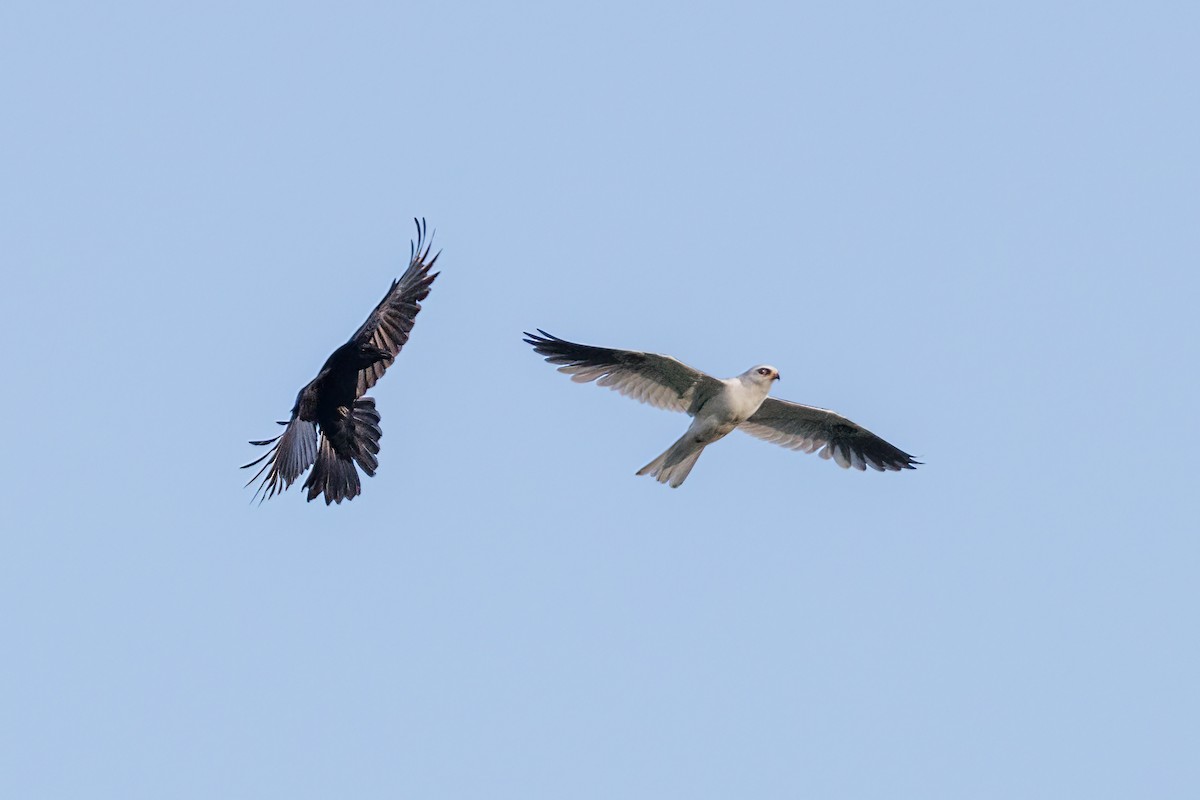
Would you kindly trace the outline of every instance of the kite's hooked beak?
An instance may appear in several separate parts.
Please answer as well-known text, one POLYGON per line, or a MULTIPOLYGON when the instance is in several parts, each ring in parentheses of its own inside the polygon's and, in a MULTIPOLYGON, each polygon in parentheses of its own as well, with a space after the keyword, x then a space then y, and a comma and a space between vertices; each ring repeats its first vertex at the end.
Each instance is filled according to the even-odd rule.
POLYGON ((781 375, 777 371, 774 377, 774 380, 777 381, 781 380, 781 375))

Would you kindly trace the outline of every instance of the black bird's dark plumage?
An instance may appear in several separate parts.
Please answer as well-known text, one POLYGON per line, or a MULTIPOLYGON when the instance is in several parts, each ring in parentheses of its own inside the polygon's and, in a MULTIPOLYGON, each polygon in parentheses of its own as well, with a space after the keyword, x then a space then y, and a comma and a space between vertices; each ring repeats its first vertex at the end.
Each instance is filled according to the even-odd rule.
POLYGON ((429 273, 440 254, 430 256, 432 236, 427 238, 425 221, 416 221, 418 238, 412 243, 409 267, 399 279, 393 281, 386 295, 352 337, 329 356, 316 377, 299 392, 289 420, 283 433, 273 439, 250 442, 255 445, 271 447, 267 453, 242 468, 263 464, 247 486, 264 477, 255 495, 266 499, 288 488, 306 469, 313 467, 304 484, 309 502, 324 493, 326 504, 350 500, 362 492, 356 465, 372 477, 378 465, 380 418, 373 399, 363 395, 379 380, 407 342, 416 317, 438 273, 429 273))

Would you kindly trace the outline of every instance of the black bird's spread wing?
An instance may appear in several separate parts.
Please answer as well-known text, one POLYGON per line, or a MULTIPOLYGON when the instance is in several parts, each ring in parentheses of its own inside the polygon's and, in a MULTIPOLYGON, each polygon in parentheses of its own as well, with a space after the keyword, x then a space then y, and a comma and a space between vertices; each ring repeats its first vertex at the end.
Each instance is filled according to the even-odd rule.
POLYGON ((287 426, 284 432, 273 439, 249 442, 259 446, 272 445, 266 454, 242 467, 249 468, 265 461, 257 473, 247 482, 246 487, 255 482, 265 471, 266 475, 255 495, 265 500, 286 489, 307 469, 315 462, 318 449, 316 423, 293 417, 289 423, 279 423, 287 426))
POLYGON ((420 301, 426 298, 438 273, 429 274, 440 253, 430 257, 431 237, 426 237, 425 220, 416 221, 417 237, 411 246, 410 264, 404 274, 394 281, 382 300, 348 342, 361 348, 369 346, 389 352, 392 358, 380 360, 360 370, 358 374, 356 397, 360 397, 376 383, 407 341, 415 319, 421 308, 420 301))
POLYGON ((792 449, 812 453, 820 450, 819 455, 827 459, 831 458, 843 468, 853 467, 863 471, 868 465, 877 471, 911 469, 920 463, 907 454, 866 429, 831 411, 768 397, 754 414, 738 428, 756 437, 792 449))
POLYGON ((588 382, 596 380, 598 385, 608 387, 622 394, 659 408, 694 414, 708 399, 721 390, 722 382, 669 356, 643 352, 605 348, 578 344, 559 339, 538 328, 538 334, 525 333, 527 343, 549 363, 559 365, 559 371, 569 374, 574 382, 588 382))

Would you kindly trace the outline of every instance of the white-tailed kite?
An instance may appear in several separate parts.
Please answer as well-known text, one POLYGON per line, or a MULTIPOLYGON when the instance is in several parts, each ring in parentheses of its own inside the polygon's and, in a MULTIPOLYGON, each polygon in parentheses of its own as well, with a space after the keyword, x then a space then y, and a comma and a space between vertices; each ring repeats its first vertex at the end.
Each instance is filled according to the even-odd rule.
POLYGON ((247 486, 267 472, 254 496, 261 494, 264 500, 289 487, 307 468, 316 464, 303 485, 309 502, 323 493, 326 504, 351 500, 362 491, 356 464, 372 477, 378 465, 380 418, 373 398, 364 395, 380 378, 408 340, 417 315, 438 273, 429 274, 439 254, 430 255, 431 240, 427 240, 424 219, 417 223, 417 239, 411 246, 409 267, 399 279, 393 281, 388 292, 355 334, 329 356, 316 377, 299 392, 288 423, 283 433, 273 439, 250 442, 254 445, 271 446, 267 453, 242 468, 265 462, 247 486))
POLYGON ((810 453, 816 452, 845 468, 853 466, 861 471, 869 466, 878 471, 912 469, 921 462, 867 430, 832 411, 767 397, 773 383, 780 378, 779 372, 770 365, 755 366, 735 378, 721 380, 694 369, 667 355, 575 344, 538 330, 539 335, 526 333, 526 343, 578 383, 593 381, 656 407, 683 412, 694 418, 686 433, 668 449, 636 473, 650 476, 675 488, 683 483, 705 447, 737 429, 782 446, 810 453))

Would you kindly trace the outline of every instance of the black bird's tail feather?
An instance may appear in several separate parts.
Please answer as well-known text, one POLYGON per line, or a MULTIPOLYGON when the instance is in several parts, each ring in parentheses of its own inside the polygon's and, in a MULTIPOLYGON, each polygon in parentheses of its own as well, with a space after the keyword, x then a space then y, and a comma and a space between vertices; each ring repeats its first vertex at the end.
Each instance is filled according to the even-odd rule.
POLYGON ((372 397, 364 397, 357 400, 342 424, 322 431, 314 467, 303 486, 307 491, 307 500, 311 501, 323 493, 327 504, 352 499, 361 493, 361 482, 355 466, 356 462, 369 476, 373 476, 378 466, 379 440, 381 436, 380 419, 372 397))

